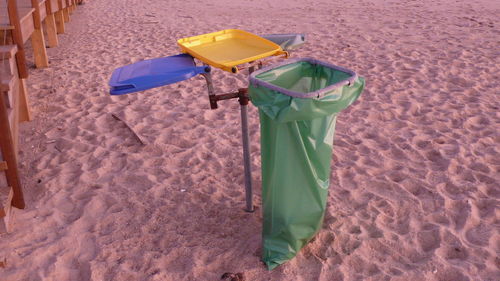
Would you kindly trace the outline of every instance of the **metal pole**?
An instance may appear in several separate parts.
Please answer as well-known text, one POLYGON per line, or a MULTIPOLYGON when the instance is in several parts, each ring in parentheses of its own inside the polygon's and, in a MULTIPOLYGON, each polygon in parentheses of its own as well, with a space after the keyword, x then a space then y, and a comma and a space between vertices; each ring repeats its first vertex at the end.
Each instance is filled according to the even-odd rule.
POLYGON ((252 188, 251 164, 250 157, 249 133, 248 128, 248 117, 247 110, 248 98, 244 98, 247 100, 245 102, 241 102, 242 98, 240 98, 241 120, 242 135, 243 147, 243 154, 245 179, 246 201, 246 207, 245 212, 254 212, 254 208, 252 200, 253 193, 252 188))
MULTIPOLYGON (((253 199, 252 201, 253 194, 251 170, 250 151, 249 139, 247 106, 249 101, 247 94, 246 89, 240 89, 238 92, 241 114, 242 131, 243 149, 244 171, 245 189, 246 205, 245 212, 254 212, 253 199)), ((202 73, 207 83, 207 87, 208 91, 211 109, 218 109, 216 97, 210 72, 202 73)))
MULTIPOLYGON (((252 179, 251 170, 250 147, 249 141, 248 118, 248 104, 249 100, 247 90, 240 90, 240 96, 239 100, 241 112, 241 120, 242 134, 243 148, 244 168, 245 178, 246 200, 246 212, 254 212, 255 210, 253 204, 253 194, 252 179)), ((254 66, 249 67, 249 75, 255 70, 254 66)))

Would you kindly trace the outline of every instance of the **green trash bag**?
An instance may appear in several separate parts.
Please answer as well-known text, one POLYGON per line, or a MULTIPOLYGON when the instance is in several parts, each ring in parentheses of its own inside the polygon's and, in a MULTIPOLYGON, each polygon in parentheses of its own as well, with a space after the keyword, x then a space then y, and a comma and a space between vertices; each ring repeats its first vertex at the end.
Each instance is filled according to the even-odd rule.
POLYGON ((261 129, 262 187, 263 221, 263 260, 270 270, 294 257, 301 248, 319 231, 323 220, 328 191, 335 124, 337 114, 355 101, 362 92, 365 82, 352 71, 312 59, 297 59, 254 72, 250 77, 249 94, 252 102, 259 110, 261 129))

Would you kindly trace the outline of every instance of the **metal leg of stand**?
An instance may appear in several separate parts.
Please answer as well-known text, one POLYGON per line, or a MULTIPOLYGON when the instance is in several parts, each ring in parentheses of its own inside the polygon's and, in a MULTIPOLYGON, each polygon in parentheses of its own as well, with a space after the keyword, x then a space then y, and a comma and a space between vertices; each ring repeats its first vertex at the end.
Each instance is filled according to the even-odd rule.
MULTIPOLYGON (((245 90, 244 92, 239 91, 238 93, 241 112, 242 139, 243 143, 244 176, 245 182, 246 204, 245 212, 254 212, 253 200, 252 199, 253 195, 252 180, 251 172, 250 149, 249 139, 248 122, 248 116, 247 109, 249 100, 245 90)), ((212 78, 210 73, 202 73, 207 83, 207 85, 211 109, 217 109, 217 100, 212 98, 216 95, 215 94, 212 78)))
POLYGON ((250 212, 254 212, 253 199, 252 201, 253 194, 251 170, 250 151, 249 137, 248 124, 247 104, 240 104, 241 114, 241 121, 242 131, 243 149, 244 167, 245 179, 246 201, 246 207, 245 211, 250 212))
MULTIPOLYGON (((248 118, 248 104, 249 100, 247 95, 243 100, 240 96, 239 102, 240 100, 241 118, 242 129, 243 151, 244 161, 245 177, 246 199, 246 212, 254 212, 255 210, 253 204, 253 192, 251 170, 250 147, 249 141, 248 118)), ((253 66, 249 68, 249 75, 255 70, 253 66)))

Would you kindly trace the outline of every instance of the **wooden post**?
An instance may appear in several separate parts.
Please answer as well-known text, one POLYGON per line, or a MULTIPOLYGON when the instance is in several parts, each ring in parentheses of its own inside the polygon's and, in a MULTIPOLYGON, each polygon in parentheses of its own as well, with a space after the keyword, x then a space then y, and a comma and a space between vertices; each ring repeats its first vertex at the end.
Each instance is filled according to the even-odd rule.
POLYGON ((48 58, 46 50, 45 45, 43 30, 41 29, 36 29, 36 27, 31 36, 32 48, 33 46, 35 64, 37 68, 43 68, 48 67, 49 63, 48 62, 48 58))
MULTIPOLYGON (((44 4, 45 6, 45 18, 43 22, 47 36, 47 46, 51 48, 57 46, 58 44, 57 31, 55 18, 54 14, 54 10, 51 4, 52 0, 46 0, 44 4)), ((32 0, 33 5, 35 5, 35 2, 39 4, 38 0, 32 0)), ((37 9, 40 9, 39 5, 37 9)))
POLYGON ((69 14, 68 8, 67 7, 63 9, 64 22, 69 22, 70 19, 69 14))
POLYGON ((10 124, 7 112, 7 108, 3 96, 0 100, 0 135, 3 135, 0 139, 0 148, 2 152, 2 156, 7 164, 7 170, 5 171, 7 182, 7 184, 11 187, 13 192, 12 196, 11 205, 17 208, 21 209, 25 209, 25 204, 22 190, 19 178, 17 163, 17 159, 14 145, 13 136, 10 129, 10 124))
POLYGON ((22 122, 26 121, 30 121, 32 120, 31 113, 29 105, 29 101, 28 96, 26 84, 26 79, 20 79, 19 92, 19 121, 22 122))
POLYGON ((63 10, 59 10, 53 14, 55 15, 57 33, 60 34, 66 33, 65 32, 65 28, 64 15, 63 10))
POLYGON ((53 14, 54 19, 56 26, 56 30, 57 34, 61 34, 65 32, 65 28, 64 23, 62 12, 59 4, 59 0, 47 0, 46 3, 48 11, 47 14, 53 14))
POLYGON ((20 78, 28 78, 28 69, 26 63, 23 38, 22 39, 21 26, 20 21, 17 9, 17 5, 15 0, 7 0, 7 6, 10 24, 14 26, 14 30, 12 30, 12 35, 14 43, 17 45, 18 50, 16 54, 16 59, 20 78))
POLYGON ((61 10, 63 10, 64 20, 65 22, 69 22, 70 19, 69 14, 69 9, 68 5, 67 0, 59 0, 61 1, 60 4, 61 4, 60 7, 65 7, 61 10), (63 3, 62 1, 64 1, 64 5, 63 3))
POLYGON ((45 28, 47 33, 48 45, 51 48, 56 47, 58 44, 57 29, 56 24, 55 17, 54 13, 47 13, 47 15, 45 19, 45 28))
MULTIPOLYGON (((10 186, 9 188, 9 192, 7 200, 4 202, 7 202, 7 206, 3 206, 2 202, 0 202, 0 233, 9 232, 12 219, 13 219, 12 205, 11 204, 13 196, 13 190, 10 186)), ((0 261, 0 269, 3 262, 4 266, 5 264, 5 258, 4 261, 0 261)))
POLYGON ((48 58, 46 50, 41 18, 39 4, 38 0, 31 0, 32 6, 35 10, 33 14, 34 26, 34 30, 31 37, 32 46, 34 53, 35 64, 37 68, 43 68, 48 67, 49 63, 48 62, 48 58))
POLYGON ((74 10, 74 8, 73 4, 74 4, 72 0, 66 0, 66 3, 68 8, 69 14, 73 14, 74 10))
POLYGON ((35 29, 40 29, 41 27, 41 21, 42 21, 40 13, 39 5, 38 0, 31 0, 31 7, 35 9, 35 12, 33 13, 34 25, 35 29))

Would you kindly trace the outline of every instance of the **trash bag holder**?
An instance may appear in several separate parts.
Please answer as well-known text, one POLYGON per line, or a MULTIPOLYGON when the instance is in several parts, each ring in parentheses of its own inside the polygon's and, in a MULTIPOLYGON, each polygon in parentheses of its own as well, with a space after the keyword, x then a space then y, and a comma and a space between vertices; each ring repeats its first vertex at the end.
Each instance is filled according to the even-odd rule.
POLYGON ((262 199, 263 213, 263 244, 262 259, 270 270, 294 257, 303 246, 314 237, 321 227, 325 211, 329 185, 335 126, 337 114, 351 104, 359 97, 364 87, 364 79, 357 76, 355 72, 329 63, 309 58, 288 60, 254 72, 250 76, 249 94, 252 102, 259 110, 261 134, 262 199))

